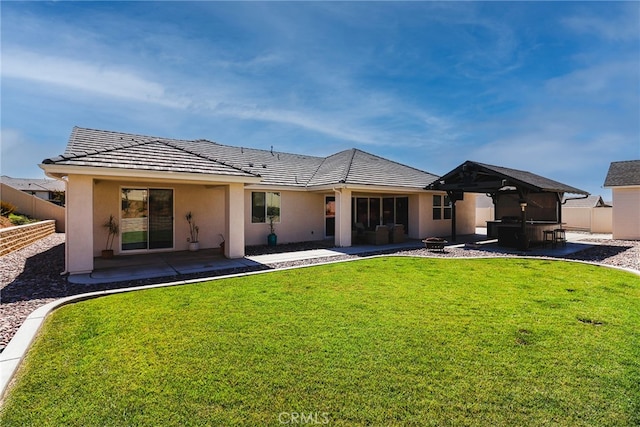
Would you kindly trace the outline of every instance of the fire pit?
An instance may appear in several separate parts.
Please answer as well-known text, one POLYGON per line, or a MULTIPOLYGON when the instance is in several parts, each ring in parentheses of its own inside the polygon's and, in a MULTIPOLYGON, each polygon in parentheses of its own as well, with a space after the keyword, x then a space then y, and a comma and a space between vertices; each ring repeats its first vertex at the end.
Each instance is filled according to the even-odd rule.
POLYGON ((423 240, 422 241, 425 245, 426 249, 433 251, 437 251, 444 252, 444 248, 447 242, 445 239, 436 237, 430 237, 423 240))

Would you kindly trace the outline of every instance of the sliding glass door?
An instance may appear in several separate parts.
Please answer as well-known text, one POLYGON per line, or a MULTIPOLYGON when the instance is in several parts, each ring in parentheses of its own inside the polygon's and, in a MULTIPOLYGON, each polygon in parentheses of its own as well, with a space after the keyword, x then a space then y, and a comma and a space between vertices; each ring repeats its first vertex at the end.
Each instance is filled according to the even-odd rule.
POLYGON ((409 218, 408 217, 408 197, 360 197, 352 199, 352 220, 354 224, 361 224, 366 229, 374 229, 378 225, 383 225, 391 223, 400 224, 404 225, 405 234, 408 233, 409 218))
POLYGON ((173 247, 173 190, 169 189, 123 188, 121 192, 121 251, 171 248, 173 247))

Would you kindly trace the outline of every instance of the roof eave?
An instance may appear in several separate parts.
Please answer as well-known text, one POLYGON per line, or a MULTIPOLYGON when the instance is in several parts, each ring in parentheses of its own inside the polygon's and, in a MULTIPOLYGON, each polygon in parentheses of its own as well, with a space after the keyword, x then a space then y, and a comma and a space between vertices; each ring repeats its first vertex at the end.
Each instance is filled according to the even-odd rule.
POLYGON ((307 190, 319 192, 328 191, 332 191, 340 189, 348 189, 352 191, 373 193, 371 192, 382 193, 396 194, 400 193, 404 194, 409 193, 414 193, 418 194, 426 192, 425 191, 424 187, 387 186, 371 184, 373 185, 341 183, 336 183, 332 184, 328 184, 306 187, 307 190))
POLYGON ((224 183, 236 183, 253 184, 261 182, 263 178, 244 175, 240 176, 236 175, 192 173, 145 170, 138 170, 122 168, 111 168, 84 166, 80 166, 49 164, 39 164, 39 167, 45 171, 46 175, 56 179, 61 179, 66 176, 73 175, 89 175, 95 177, 104 177, 114 179, 118 178, 127 179, 143 179, 160 180, 183 181, 209 182, 224 183))
POLYGON ((626 185, 604 185, 603 188, 608 189, 636 189, 640 188, 640 184, 628 184, 626 185))

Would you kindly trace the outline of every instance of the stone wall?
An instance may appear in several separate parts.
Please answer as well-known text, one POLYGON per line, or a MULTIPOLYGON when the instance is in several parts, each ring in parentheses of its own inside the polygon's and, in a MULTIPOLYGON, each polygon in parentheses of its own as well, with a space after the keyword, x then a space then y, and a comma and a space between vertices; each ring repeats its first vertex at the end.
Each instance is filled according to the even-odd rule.
POLYGON ((55 220, 47 220, 39 222, 25 225, 4 228, 0 229, 0 256, 2 256, 31 244, 38 240, 43 238, 51 234, 55 233, 55 220))

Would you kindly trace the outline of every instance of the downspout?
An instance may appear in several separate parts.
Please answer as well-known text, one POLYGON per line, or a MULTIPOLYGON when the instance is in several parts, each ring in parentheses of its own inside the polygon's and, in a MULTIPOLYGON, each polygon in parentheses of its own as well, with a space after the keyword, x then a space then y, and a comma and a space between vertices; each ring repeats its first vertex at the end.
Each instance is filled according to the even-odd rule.
POLYGON ((570 198, 568 198, 563 201, 562 202, 562 198, 561 193, 557 193, 559 203, 558 206, 558 212, 557 216, 559 225, 560 224, 562 224, 562 205, 567 204, 565 203, 569 200, 580 200, 585 199, 589 197, 589 194, 584 195, 580 197, 570 198))

